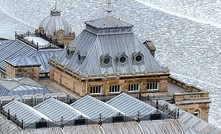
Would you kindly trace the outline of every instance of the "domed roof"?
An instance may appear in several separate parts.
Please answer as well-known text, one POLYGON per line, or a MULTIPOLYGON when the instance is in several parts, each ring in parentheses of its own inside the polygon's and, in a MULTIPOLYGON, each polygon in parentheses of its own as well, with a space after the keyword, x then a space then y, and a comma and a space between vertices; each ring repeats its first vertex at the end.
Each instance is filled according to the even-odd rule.
POLYGON ((43 27, 42 28, 44 29, 44 33, 47 35, 53 35, 59 31, 59 30, 63 30, 65 31, 65 35, 70 35, 68 34, 72 32, 72 30, 70 25, 63 17, 59 16, 61 15, 60 11, 55 8, 56 9, 51 10, 50 16, 47 17, 43 19, 40 23, 39 28, 43 27))

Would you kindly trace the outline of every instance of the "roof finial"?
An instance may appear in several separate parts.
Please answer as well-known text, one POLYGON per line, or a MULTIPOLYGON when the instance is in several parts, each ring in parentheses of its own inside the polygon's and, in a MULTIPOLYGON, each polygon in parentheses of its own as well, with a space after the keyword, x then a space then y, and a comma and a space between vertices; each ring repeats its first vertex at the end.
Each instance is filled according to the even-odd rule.
POLYGON ((106 10, 107 12, 107 16, 109 16, 111 14, 112 10, 110 8, 111 4, 111 0, 108 0, 108 9, 106 10))
POLYGON ((55 10, 57 7, 57 1, 55 1, 55 10))

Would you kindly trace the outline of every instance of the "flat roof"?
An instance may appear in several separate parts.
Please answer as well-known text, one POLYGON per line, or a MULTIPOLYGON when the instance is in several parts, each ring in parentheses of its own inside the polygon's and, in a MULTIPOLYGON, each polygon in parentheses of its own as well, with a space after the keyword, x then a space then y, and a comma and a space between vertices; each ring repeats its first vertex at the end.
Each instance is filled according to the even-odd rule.
POLYGON ((46 46, 50 43, 49 42, 42 38, 33 36, 32 36, 23 37, 29 41, 32 41, 32 39, 34 43, 37 44, 37 42, 40 47, 42 46, 46 46))
POLYGON ((167 86, 168 93, 169 95, 173 95, 173 93, 187 93, 184 89, 173 84, 172 83, 168 83, 168 88, 167 86))

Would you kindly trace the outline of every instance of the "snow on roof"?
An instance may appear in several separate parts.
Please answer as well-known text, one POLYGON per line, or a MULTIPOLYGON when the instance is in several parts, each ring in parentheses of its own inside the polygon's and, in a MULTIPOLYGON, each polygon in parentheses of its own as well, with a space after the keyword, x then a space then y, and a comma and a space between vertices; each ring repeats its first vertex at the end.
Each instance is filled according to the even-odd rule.
POLYGON ((39 47, 46 46, 50 43, 42 38, 33 36, 28 36, 24 38, 27 39, 29 41, 34 41, 32 42, 39 45, 39 47))

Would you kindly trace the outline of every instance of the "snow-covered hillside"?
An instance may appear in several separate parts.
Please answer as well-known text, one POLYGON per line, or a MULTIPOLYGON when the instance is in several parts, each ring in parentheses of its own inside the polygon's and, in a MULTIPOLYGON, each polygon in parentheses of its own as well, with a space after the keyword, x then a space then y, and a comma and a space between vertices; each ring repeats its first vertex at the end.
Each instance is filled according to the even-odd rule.
MULTIPOLYGON (((135 0, 113 0, 112 2, 113 16, 118 17, 134 25, 134 31, 140 39, 142 41, 149 39, 153 41, 157 48, 156 57, 157 60, 161 65, 169 67, 172 75, 179 79, 187 82, 206 90, 210 91, 210 95, 212 102, 209 117, 209 122, 221 128, 221 115, 219 114, 221 111, 221 44, 221 29, 219 28, 221 24, 221 9, 219 9, 221 2, 212 0, 204 2, 199 0, 135 0)), ((57 0, 58 4, 57 8, 62 10, 62 14, 72 26, 73 30, 78 34, 85 28, 84 21, 106 16, 107 0, 99 0, 95 1, 91 0, 74 0, 57 0)), ((45 17, 49 15, 50 11, 54 6, 54 0, 26 0, 21 2, 20 0, 1 0, 0 5, 7 13, 25 23, 28 24, 16 23, 16 25, 21 24, 21 30, 29 29, 31 26, 37 27, 41 20, 45 17)), ((10 28, 11 24, 12 17, 7 19, 9 20, 3 23, 9 23, 0 34, 1 35, 10 28)))

